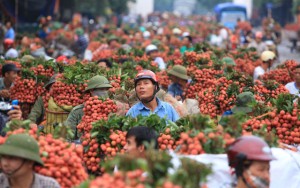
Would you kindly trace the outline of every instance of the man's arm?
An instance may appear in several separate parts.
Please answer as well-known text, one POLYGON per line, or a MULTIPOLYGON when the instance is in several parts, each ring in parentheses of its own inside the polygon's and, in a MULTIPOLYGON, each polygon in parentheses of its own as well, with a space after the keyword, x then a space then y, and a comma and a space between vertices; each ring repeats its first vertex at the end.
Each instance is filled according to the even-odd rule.
POLYGON ((41 121, 42 121, 44 117, 43 118, 44 114, 44 105, 42 97, 38 97, 38 98, 33 107, 28 117, 29 121, 30 119, 32 123, 37 124, 41 123, 41 121))
POLYGON ((81 122, 82 116, 79 111, 81 110, 78 109, 73 109, 68 116, 67 120, 66 121, 66 125, 68 126, 75 132, 77 125, 81 122))
POLYGON ((171 116, 170 120, 174 122, 175 122, 179 119, 180 119, 179 115, 178 114, 174 108, 170 105, 170 109, 169 109, 171 112, 171 116))

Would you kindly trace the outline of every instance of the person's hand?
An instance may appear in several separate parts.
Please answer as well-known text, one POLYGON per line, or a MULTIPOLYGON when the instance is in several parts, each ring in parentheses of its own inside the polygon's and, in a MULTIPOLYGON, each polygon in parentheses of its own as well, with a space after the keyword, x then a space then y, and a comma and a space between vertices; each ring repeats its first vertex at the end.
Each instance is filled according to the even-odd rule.
POLYGON ((0 91, 0 96, 5 98, 9 98, 10 96, 10 92, 8 91, 10 90, 4 89, 0 91))
POLYGON ((30 123, 30 128, 36 128, 37 126, 38 125, 34 123, 30 123))
POLYGON ((22 118, 22 112, 20 108, 20 106, 16 105, 13 106, 14 109, 9 111, 8 114, 10 120, 16 119, 17 120, 21 120, 22 118))

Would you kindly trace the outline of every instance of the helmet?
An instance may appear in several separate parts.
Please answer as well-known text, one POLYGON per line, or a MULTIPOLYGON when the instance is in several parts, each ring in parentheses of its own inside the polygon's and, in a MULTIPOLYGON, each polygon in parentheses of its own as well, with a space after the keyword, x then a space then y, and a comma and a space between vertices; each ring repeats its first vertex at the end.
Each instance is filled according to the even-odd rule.
POLYGON ((157 78, 154 72, 153 72, 149 70, 144 70, 140 72, 136 75, 136 76, 134 80, 135 84, 135 86, 137 82, 142 79, 149 79, 153 82, 157 84, 158 83, 157 78))
POLYGON ((190 34, 189 32, 183 32, 182 37, 186 37, 191 35, 190 34))
POLYGON ((112 35, 108 37, 108 43, 110 43, 112 41, 118 41, 118 40, 117 36, 113 35, 112 35))
POLYGON ((144 31, 143 34, 144 39, 145 38, 149 38, 151 35, 152 34, 148 31, 144 31))
POLYGON ((24 55, 21 59, 22 62, 31 62, 35 60, 35 58, 33 56, 29 55, 24 55))
POLYGON ((56 58, 56 62, 68 63, 68 58, 64 55, 62 55, 56 58))
POLYGON ((255 33, 255 38, 262 38, 263 37, 263 33, 259 31, 255 33))
POLYGON ((172 31, 173 34, 177 34, 180 35, 182 31, 178 28, 174 28, 172 31))
POLYGON ((260 138, 256 136, 242 136, 232 143, 229 147, 227 153, 228 158, 229 162, 229 166, 233 168, 237 168, 245 161, 270 161, 275 159, 272 154, 270 148, 266 142, 260 138))
POLYGON ((168 74, 172 75, 184 80, 188 80, 191 78, 187 75, 187 71, 185 67, 181 65, 175 65, 175 67, 174 65, 170 71, 168 71, 168 74))
POLYGON ((224 57, 222 60, 222 62, 223 62, 227 65, 236 66, 236 64, 234 60, 232 58, 228 57, 224 57))
POLYGON ((249 92, 244 92, 237 95, 236 101, 236 105, 230 110, 234 113, 238 113, 240 112, 245 113, 249 113, 253 110, 251 106, 248 106, 252 103, 256 101, 254 96, 253 93, 249 92))
POLYGON ((112 88, 112 86, 107 79, 103 76, 98 75, 93 77, 92 77, 87 84, 87 89, 86 87, 85 92, 92 89, 107 88, 112 88))
POLYGON ((0 155, 5 155, 17 157, 33 161, 43 166, 43 162, 40 157, 39 152, 39 147, 37 141, 32 137, 27 134, 16 134, 8 137, 4 144, 0 145, 0 155))
POLYGON ((54 74, 50 79, 48 82, 48 83, 45 84, 44 87, 45 88, 47 89, 50 85, 56 82, 56 78, 58 74, 54 74))
MULTIPOLYGON (((136 89, 137 82, 140 80, 145 79, 149 79, 154 83, 152 84, 156 85, 156 88, 150 100, 146 101, 144 101, 142 102, 148 103, 153 100, 157 92, 160 90, 157 78, 154 72, 153 72, 149 70, 144 70, 140 72, 136 75, 136 76, 134 80, 135 87, 136 89)), ((139 100, 141 99, 137 96, 137 97, 139 100)))
POLYGON ((271 60, 273 60, 276 56, 274 52, 270 51, 264 51, 261 55, 261 60, 265 62, 271 60))
POLYGON ((153 51, 157 51, 158 50, 157 46, 156 46, 152 44, 151 44, 147 46, 145 50, 146 54, 148 54, 153 51))
POLYGON ((75 31, 76 35, 80 36, 84 35, 84 30, 81 28, 77 28, 75 31))
POLYGON ((4 40, 4 45, 9 46, 14 44, 14 40, 8 38, 4 40))

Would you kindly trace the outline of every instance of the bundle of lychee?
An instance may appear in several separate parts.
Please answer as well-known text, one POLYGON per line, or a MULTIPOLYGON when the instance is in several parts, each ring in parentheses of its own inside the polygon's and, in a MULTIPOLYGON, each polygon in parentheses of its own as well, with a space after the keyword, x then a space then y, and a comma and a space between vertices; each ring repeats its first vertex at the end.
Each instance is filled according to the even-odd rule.
POLYGON ((224 77, 221 77, 221 78, 215 81, 215 83, 204 90, 200 90, 198 93, 198 98, 200 111, 204 114, 208 114, 209 115, 213 118, 215 118, 222 113, 227 110, 231 108, 230 107, 234 105, 235 97, 238 92, 239 94, 239 88, 240 86, 238 82, 236 83, 230 80, 228 80, 224 77))
POLYGON ((118 130, 115 131, 111 130, 111 133, 109 137, 105 143, 100 145, 100 147, 105 156, 109 157, 113 157, 116 156, 117 153, 124 153, 124 151, 123 147, 125 146, 126 142, 126 132, 125 132, 118 130))
POLYGON ((50 77, 54 75, 54 69, 51 67, 45 67, 41 64, 38 65, 30 68, 34 73, 35 75, 39 75, 43 76, 50 77))
POLYGON ((14 83, 10 90, 10 94, 11 94, 10 98, 19 100, 20 103, 34 103, 41 89, 37 89, 41 87, 37 87, 36 82, 34 79, 30 78, 26 79, 27 78, 23 79, 20 77, 18 77, 14 83))
POLYGON ((109 115, 116 112, 117 111, 117 107, 114 101, 108 98, 106 99, 102 99, 96 96, 92 97, 90 97, 84 104, 84 110, 83 108, 84 115, 81 122, 77 127, 78 131, 82 133, 87 133, 91 131, 92 129, 92 122, 95 122, 101 120, 107 120, 109 115))
POLYGON ((141 175, 143 175, 143 171, 138 169, 137 170, 126 172, 127 173, 118 172, 112 175, 106 173, 104 174, 100 177, 98 177, 90 183, 89 188, 100 188, 98 187, 105 188, 116 188, 114 187, 123 188, 146 188, 146 186, 144 183, 144 182, 146 178, 141 175))
MULTIPOLYGON (((61 187, 66 188, 70 187, 77 186, 88 178, 88 176, 82 164, 82 156, 83 150, 82 146, 76 146, 65 141, 61 139, 55 139, 51 134, 43 136, 37 134, 37 128, 34 128, 28 131, 22 128, 16 130, 8 132, 7 136, 14 134, 27 133, 33 137, 37 140, 40 148, 40 155, 45 166, 39 166, 35 168, 35 171, 40 174, 47 176, 52 177, 57 180, 61 187)), ((4 143, 6 137, 0 137, 0 144, 4 143)))
POLYGON ((78 86, 74 84, 68 84, 61 81, 56 81, 52 86, 50 93, 56 103, 60 106, 76 106, 82 103, 83 101, 81 97, 82 95, 80 91, 78 91, 78 86))
POLYGON ((171 84, 171 80, 170 80, 166 71, 159 71, 161 72, 157 72, 156 75, 159 83, 162 87, 163 88, 169 88, 167 87, 171 84))
MULTIPOLYGON (((103 172, 103 168, 101 168, 100 163, 100 161, 106 160, 107 158, 114 157, 119 153, 124 153, 124 151, 123 147, 125 146, 126 142, 126 132, 123 132, 119 130, 114 131, 110 130, 111 131, 101 133, 95 132, 91 134, 88 133, 81 136, 82 141, 83 139, 82 144, 85 149, 83 156, 83 159, 86 166, 88 170, 94 174, 98 174, 102 172, 103 172), (92 134, 93 138, 90 138, 92 134)), ((103 131, 107 131, 106 129, 102 129, 103 131)))
POLYGON ((281 84, 285 85, 286 84, 295 80, 293 80, 293 75, 292 75, 294 70, 298 63, 296 61, 292 60, 288 60, 284 62, 284 64, 277 66, 276 69, 272 70, 269 72, 264 74, 262 78, 264 79, 262 80, 274 80, 281 84))
POLYGON ((176 139, 173 137, 172 137, 170 128, 166 128, 166 129, 162 134, 161 132, 157 140, 158 141, 158 145, 160 150, 167 150, 167 149, 171 150, 175 150, 177 146, 175 145, 176 139))
POLYGON ((227 134, 225 138, 223 134, 213 130, 209 130, 201 131, 191 129, 190 131, 181 133, 180 138, 175 144, 180 147, 179 148, 178 152, 179 154, 190 155, 196 155, 205 153, 214 154, 220 154, 225 152, 225 147, 227 142, 231 141, 232 139, 228 137, 228 135, 227 134), (225 139, 227 140, 229 141, 225 141, 225 139))
POLYGON ((256 83, 254 87, 253 87, 255 95, 256 100, 258 101, 262 101, 266 103, 267 103, 272 99, 279 97, 277 96, 283 93, 289 93, 287 89, 286 89, 284 85, 280 84, 273 80, 267 80, 265 81, 256 81, 256 83))
POLYGON ((276 110, 271 111, 261 116, 255 117, 246 121, 243 125, 243 129, 251 132, 256 131, 266 126, 267 131, 274 131, 278 137, 280 142, 291 145, 300 144, 300 131, 299 127, 300 123, 300 120, 298 120, 299 112, 298 107, 299 107, 297 103, 293 103, 295 99, 295 97, 289 94, 280 94, 276 100, 274 105, 276 108, 276 110))
POLYGON ((36 170, 39 173, 43 175, 55 178, 61 186, 66 188, 75 186, 79 185, 82 181, 86 180, 88 176, 83 166, 82 161, 82 156, 83 150, 82 146, 78 146, 72 145, 62 140, 58 139, 54 139, 51 134, 44 136, 39 136, 38 140, 40 147, 40 152, 42 159, 44 163, 44 167, 37 167, 36 170))
POLYGON ((111 85, 112 85, 112 88, 109 89, 110 92, 115 93, 116 90, 121 88, 121 76, 119 75, 112 75, 107 79, 109 80, 111 85))
POLYGON ((90 134, 88 133, 81 137, 82 141, 82 145, 85 149, 84 150, 83 157, 83 161, 88 171, 94 174, 99 174, 101 171, 100 164, 101 158, 99 144, 98 144, 96 139, 94 138, 90 138, 90 134))

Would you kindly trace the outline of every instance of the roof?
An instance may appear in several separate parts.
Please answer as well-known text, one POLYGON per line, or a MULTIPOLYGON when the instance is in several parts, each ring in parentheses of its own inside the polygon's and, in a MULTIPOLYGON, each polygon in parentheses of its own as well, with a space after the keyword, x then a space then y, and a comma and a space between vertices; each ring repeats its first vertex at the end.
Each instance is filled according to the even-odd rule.
POLYGON ((239 8, 246 9, 246 7, 242 5, 236 4, 229 2, 225 3, 221 3, 215 6, 214 9, 215 12, 218 12, 225 8, 239 8))

